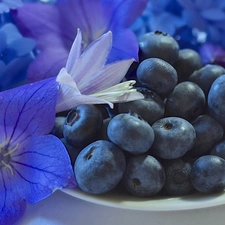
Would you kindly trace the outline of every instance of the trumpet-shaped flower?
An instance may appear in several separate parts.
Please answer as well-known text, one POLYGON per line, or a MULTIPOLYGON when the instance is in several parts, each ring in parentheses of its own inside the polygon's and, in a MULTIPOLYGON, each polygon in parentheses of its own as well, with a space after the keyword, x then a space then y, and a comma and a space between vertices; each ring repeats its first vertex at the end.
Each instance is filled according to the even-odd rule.
POLYGON ((130 81, 119 83, 124 77, 134 59, 123 60, 116 62, 106 64, 107 58, 112 46, 112 32, 108 32, 90 44, 83 53, 82 50, 82 36, 80 30, 78 29, 77 35, 70 52, 66 65, 59 73, 56 80, 61 83, 58 100, 56 108, 57 112, 70 109, 80 104, 88 103, 89 104, 108 103, 112 107, 112 102, 129 101, 142 98, 144 96, 132 88, 135 81, 130 81))
POLYGON ((61 141, 54 136, 49 134, 54 124, 56 99, 58 94, 58 84, 53 77, 39 82, 22 86, 17 88, 5 91, 0 93, 0 185, 0 224, 9 225, 13 224, 24 213, 26 206, 26 202, 33 204, 47 197, 56 190, 67 186, 71 186, 75 185, 74 176, 69 157, 64 146, 62 145, 61 141))
POLYGON ((97 39, 103 34, 110 30, 113 32, 113 39, 112 48, 108 58, 108 63, 120 60, 133 58, 138 61, 138 44, 136 36, 129 28, 134 21, 141 13, 147 4, 147 0, 75 0, 58 0, 55 5, 50 5, 34 3, 26 4, 15 12, 14 15, 15 20, 22 33, 26 36, 34 38, 37 42, 37 47, 41 52, 31 65, 28 71, 28 76, 31 81, 38 80, 52 76, 56 76, 67 60, 69 52, 75 37, 77 28, 81 30, 83 37, 82 50, 93 41, 97 39))

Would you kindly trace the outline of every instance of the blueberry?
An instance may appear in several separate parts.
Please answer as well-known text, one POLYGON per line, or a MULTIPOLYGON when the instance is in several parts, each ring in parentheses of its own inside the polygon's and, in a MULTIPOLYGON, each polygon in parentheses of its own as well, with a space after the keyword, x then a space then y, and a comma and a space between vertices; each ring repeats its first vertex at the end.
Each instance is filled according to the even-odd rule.
POLYGON ((80 105, 69 112, 67 116, 66 121, 63 128, 63 134, 68 143, 74 146, 80 147, 82 148, 89 144, 95 140, 96 140, 98 136, 100 133, 103 121, 101 113, 97 108, 96 106, 92 105, 80 105))
POLYGON ((126 167, 122 181, 124 187, 127 191, 133 195, 143 197, 152 196, 157 194, 162 188, 164 184, 165 180, 165 175, 164 170, 160 162, 155 158, 151 156, 146 154, 141 154, 143 155, 133 156, 129 158, 128 158, 126 167))
POLYGON ((154 133, 152 127, 145 121, 137 115, 136 114, 128 113, 121 113, 112 118, 108 125, 107 132, 108 136, 110 140, 111 141, 122 149, 130 153, 135 154, 140 154, 148 151, 151 146, 152 146, 154 139, 154 133))
POLYGON ((225 125, 225 106, 224 102, 225 96, 225 75, 221 75, 214 81, 209 91, 208 96, 207 103, 208 101, 208 108, 210 113, 213 117, 224 125, 225 125))
POLYGON ((192 82, 188 81, 178 83, 172 92, 169 95, 166 100, 165 107, 165 116, 174 116, 183 118, 189 121, 193 120, 194 119, 202 113, 204 109, 206 100, 205 95, 201 88, 196 84, 192 82))
POLYGON ((193 147, 196 136, 196 133, 194 127, 189 122, 184 119, 177 117, 165 117, 155 122, 152 126, 153 130, 154 130, 155 136, 154 142, 152 147, 149 151, 149 154, 152 154, 163 159, 174 159, 182 157, 184 155, 193 147))
POLYGON ((191 174, 191 180, 193 185, 195 189, 202 193, 214 193, 223 191, 225 188, 225 178, 224 173, 225 175, 225 160, 222 158, 218 156, 212 155, 204 155, 197 159, 194 163, 192 167, 191 174))
POLYGON ((200 156, 208 153, 214 145, 218 142, 222 140, 224 132, 222 125, 212 117, 209 115, 199 115, 192 123, 192 124, 195 129, 196 133, 196 137, 194 145, 190 151, 188 153, 194 156, 200 156))
POLYGON ((165 61, 161 59, 157 58, 150 58, 146 59, 140 63, 137 69, 137 78, 141 86, 145 87, 157 93, 161 96, 166 96, 173 90, 177 83, 178 79, 176 70, 168 63, 165 61))
POLYGON ((212 149, 211 149, 209 153, 212 155, 216 155, 224 159, 225 159, 225 140, 223 140, 214 145, 212 149))
POLYGON ((160 96, 152 91, 145 88, 137 87, 136 89, 143 94, 144 98, 145 99, 140 99, 128 102, 120 103, 118 105, 118 112, 121 113, 129 113, 127 112, 135 113, 139 115, 147 122, 151 125, 152 124, 157 120, 163 117, 165 109, 164 102, 160 96))
POLYGON ((192 165, 190 162, 186 161, 181 158, 177 159, 167 160, 163 160, 162 164, 165 171, 165 175, 166 179, 165 178, 165 183, 162 190, 161 191, 164 195, 179 196, 185 195, 189 194, 194 191, 194 188, 192 184, 190 176, 191 172, 192 165))
POLYGON ((202 66, 202 61, 200 56, 198 52, 192 49, 183 49, 179 50, 179 55, 178 59, 173 65, 177 72, 178 76, 178 82, 187 81, 188 79, 195 70, 199 70, 203 65, 202 66))
POLYGON ((74 166, 75 161, 77 156, 81 150, 80 148, 76 147, 73 146, 68 143, 65 138, 62 138, 60 139, 61 141, 64 145, 69 155, 71 162, 72 165, 74 166))
POLYGON ((177 42, 173 37, 166 33, 164 33, 160 31, 156 31, 154 32, 150 32, 145 34, 139 38, 139 42, 140 54, 141 62, 143 59, 152 58, 158 58, 162 59, 171 64, 171 63, 175 62, 178 58, 179 50, 179 46, 177 42))
POLYGON ((122 150, 118 148, 115 144, 105 140, 98 140, 85 147, 78 155, 76 159, 74 167, 75 177, 79 188, 87 193, 94 194, 101 194, 109 191, 113 189, 121 180, 123 176, 125 170, 126 164, 126 160, 122 150))
POLYGON ((50 133, 58 137, 59 138, 63 138, 63 127, 66 120, 66 117, 62 116, 57 116, 55 119, 54 126, 51 132, 50 133))
POLYGON ((191 81, 199 85, 202 90, 204 91, 205 95, 206 96, 207 96, 210 88, 215 79, 224 74, 225 74, 225 69, 221 66, 208 64, 198 70, 194 71, 189 78, 189 81, 191 81))

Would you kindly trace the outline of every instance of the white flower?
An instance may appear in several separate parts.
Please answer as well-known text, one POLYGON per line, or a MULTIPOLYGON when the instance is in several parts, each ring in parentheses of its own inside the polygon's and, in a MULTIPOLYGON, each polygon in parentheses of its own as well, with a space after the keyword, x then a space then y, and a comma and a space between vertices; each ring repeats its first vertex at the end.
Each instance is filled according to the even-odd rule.
POLYGON ((106 103, 113 107, 113 103, 126 101, 130 101, 143 98, 142 94, 136 91, 133 87, 135 81, 133 80, 120 83, 124 76, 135 59, 123 60, 108 64, 106 64, 107 57, 111 49, 112 43, 112 32, 110 31, 103 35, 98 39, 93 42, 81 53, 82 45, 82 36, 80 30, 78 29, 77 35, 70 51, 68 59, 65 67, 61 69, 56 79, 60 83, 60 87, 56 111, 59 112, 68 110, 81 104, 99 104, 106 103))

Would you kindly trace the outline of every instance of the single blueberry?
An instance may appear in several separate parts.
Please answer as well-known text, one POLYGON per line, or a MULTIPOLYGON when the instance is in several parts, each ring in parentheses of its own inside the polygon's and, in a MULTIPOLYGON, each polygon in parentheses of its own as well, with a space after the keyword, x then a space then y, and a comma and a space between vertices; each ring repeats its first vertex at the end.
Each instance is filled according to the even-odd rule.
POLYGON ((191 180, 193 185, 195 189, 202 193, 211 193, 220 192, 224 190, 225 188, 225 160, 222 158, 218 156, 212 155, 204 155, 197 159, 194 163, 192 167, 191 174, 191 180))
POLYGON ((141 86, 145 87, 155 92, 161 96, 165 97, 166 96, 173 90, 177 83, 178 79, 177 73, 175 69, 174 69, 172 65, 161 59, 157 58, 150 58, 143 60, 139 65, 137 69, 137 78, 141 86))
POLYGON ((173 63, 178 59, 179 51, 179 46, 177 42, 173 37, 166 33, 159 31, 152 32, 154 31, 152 31, 141 36, 139 39, 140 57, 141 61, 148 58, 159 58, 164 60, 169 63, 173 63))
POLYGON ((205 96, 207 96, 210 88, 215 79, 224 74, 225 74, 225 68, 221 67, 223 66, 216 65, 208 64, 198 70, 194 71, 189 78, 189 81, 193 82, 199 85, 199 86, 203 91, 205 94, 205 96))
POLYGON ((214 145, 212 149, 211 149, 209 153, 212 155, 216 155, 224 159, 225 159, 225 140, 223 140, 214 145))
POLYGON ((193 147, 192 148, 188 153, 194 156, 201 156, 207 154, 216 143, 222 140, 224 133, 223 126, 216 120, 211 116, 209 115, 199 115, 192 123, 193 127, 195 128, 196 136, 195 142, 193 147))
POLYGON ((187 81, 188 79, 194 71, 200 69, 202 66, 202 61, 200 56, 198 52, 192 49, 180 49, 179 52, 179 56, 177 60, 174 64, 172 64, 175 69, 176 69, 178 76, 178 82, 180 82, 187 81))
POLYGON ((66 119, 66 117, 62 116, 57 116, 55 119, 54 126, 50 133, 58 137, 59 138, 63 138, 63 129, 66 119))
POLYGON ((148 153, 163 159, 174 159, 179 158, 183 156, 193 147, 196 136, 196 133, 194 128, 191 123, 190 124, 187 120, 177 117, 166 117, 157 121, 152 125, 155 135, 154 143, 153 144, 148 153))
POLYGON ((220 76, 213 82, 213 83, 209 91, 208 96, 207 103, 208 101, 208 108, 211 115, 217 120, 224 125, 225 125, 225 106, 224 102, 225 96, 225 74, 220 76))
POLYGON ((165 195, 178 196, 186 195, 191 193, 195 190, 191 182, 191 178, 190 177, 192 165, 191 163, 181 158, 178 159, 166 160, 164 160, 161 162, 165 171, 165 175, 166 179, 165 178, 165 183, 161 191, 161 193, 165 195))
POLYGON ((165 182, 165 173, 163 168, 160 162, 155 158, 151 156, 146 154, 136 156, 132 156, 127 160, 127 164, 122 181, 124 187, 127 191, 133 195, 143 197, 153 196, 157 194, 162 188, 165 182))
POLYGON ((201 88, 196 84, 192 82, 188 81, 178 83, 174 89, 169 95, 166 100, 165 107, 165 116, 174 116, 183 118, 189 121, 194 120, 197 116, 201 115, 204 109, 206 100, 205 95, 201 88))
POLYGON ((145 99, 140 99, 128 102, 119 103, 118 106, 118 112, 121 113, 129 113, 127 112, 135 113, 139 115, 147 122, 151 125, 152 124, 157 120, 163 117, 165 109, 164 102, 160 96, 147 88, 137 87, 136 89, 141 93, 143 94, 144 98, 145 99))
POLYGON ((74 167, 75 177, 79 188, 85 192, 92 194, 101 194, 109 191, 116 187, 121 180, 123 176, 125 170, 126 164, 126 160, 122 150, 120 149, 114 144, 109 141, 103 140, 98 140, 85 147, 78 155, 76 159, 74 167))
POLYGON ((83 148, 92 142, 96 140, 97 140, 98 136, 100 133, 103 121, 101 112, 98 110, 96 106, 92 105, 87 105, 83 104, 85 105, 80 105, 77 107, 71 110, 68 114, 63 128, 63 134, 68 143, 74 146, 83 148))
POLYGON ((139 116, 135 114, 129 113, 121 113, 112 118, 108 125, 107 132, 108 136, 110 140, 111 141, 122 149, 130 153, 135 154, 141 154, 147 152, 152 145, 154 140, 154 132, 151 126, 139 116))

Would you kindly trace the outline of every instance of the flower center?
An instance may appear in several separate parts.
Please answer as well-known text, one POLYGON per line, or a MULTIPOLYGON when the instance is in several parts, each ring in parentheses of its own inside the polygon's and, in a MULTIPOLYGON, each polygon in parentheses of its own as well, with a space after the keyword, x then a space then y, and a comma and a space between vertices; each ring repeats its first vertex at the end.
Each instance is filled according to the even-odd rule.
POLYGON ((13 152, 15 152, 18 148, 19 144, 18 143, 15 147, 11 148, 10 148, 11 146, 9 144, 10 138, 9 138, 4 141, 4 142, 0 144, 0 169, 6 167, 4 168, 8 168, 12 174, 13 175, 14 173, 13 168, 10 164, 11 160, 11 156, 13 152))

